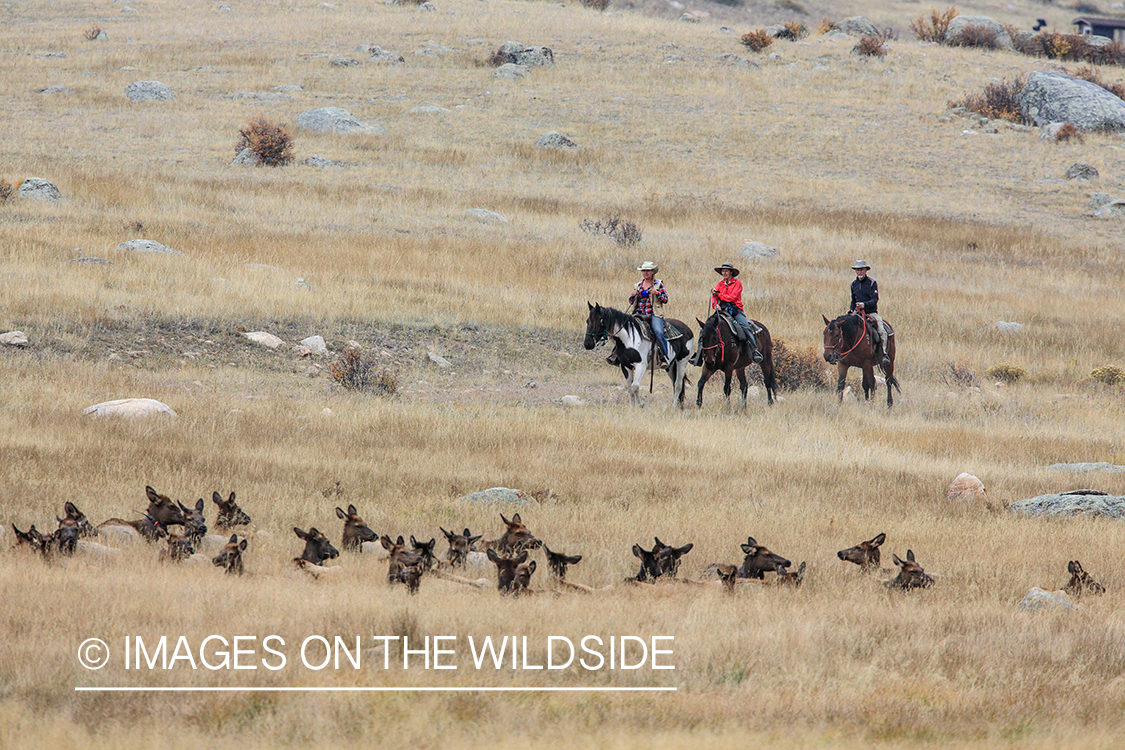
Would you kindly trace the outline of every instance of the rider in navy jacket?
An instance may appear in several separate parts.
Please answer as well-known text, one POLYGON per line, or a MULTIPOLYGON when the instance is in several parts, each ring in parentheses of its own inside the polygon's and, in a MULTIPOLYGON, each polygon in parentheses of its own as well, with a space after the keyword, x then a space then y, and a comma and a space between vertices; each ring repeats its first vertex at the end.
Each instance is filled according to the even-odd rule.
POLYGON ((851 304, 849 312, 857 313, 857 303, 863 303, 862 309, 868 314, 877 313, 877 307, 879 294, 877 282, 869 276, 864 275, 855 279, 851 284, 851 304))
POLYGON ((877 282, 866 274, 871 267, 863 260, 857 260, 851 269, 856 273, 856 278, 851 284, 851 304, 849 312, 858 314, 862 313, 873 319, 875 326, 875 335, 876 356, 884 366, 889 365, 889 359, 887 355, 887 332, 881 317, 877 312, 879 292, 877 282))

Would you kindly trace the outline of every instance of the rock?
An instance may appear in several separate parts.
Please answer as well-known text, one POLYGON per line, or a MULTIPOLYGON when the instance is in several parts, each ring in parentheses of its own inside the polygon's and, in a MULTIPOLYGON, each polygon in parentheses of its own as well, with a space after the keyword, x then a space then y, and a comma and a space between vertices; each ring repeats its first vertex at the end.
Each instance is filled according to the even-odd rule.
POLYGON ((108 35, 104 29, 100 29, 93 39, 96 41, 104 41, 108 40, 108 35))
POLYGON ((544 46, 526 46, 518 42, 509 41, 500 46, 499 53, 507 58, 507 62, 527 68, 542 66, 554 66, 553 50, 544 46))
POLYGON ((34 177, 30 177, 23 180, 19 185, 17 189, 17 195, 22 198, 28 198, 52 202, 57 202, 61 197, 61 193, 55 184, 45 179, 34 177))
POLYGON ((132 102, 137 103, 153 101, 170 101, 176 98, 174 93, 170 87, 158 81, 139 81, 131 84, 125 89, 125 93, 132 102))
POLYGON ((1044 71, 1034 71, 1028 76, 1026 85, 1018 96, 1021 114, 1026 121, 1038 126, 1059 122, 1068 122, 1085 131, 1125 129, 1125 101, 1093 83, 1059 73, 1044 71))
POLYGON ((325 168, 342 167, 343 165, 326 158, 316 155, 306 158, 303 163, 309 166, 320 168, 325 168))
POLYGON ((1113 518, 1125 518, 1125 497, 1110 495, 1099 491, 1082 489, 1068 492, 1044 495, 1011 503, 1009 510, 1023 515, 1038 516, 1103 516, 1113 518))
POLYGON ((326 355, 329 353, 324 338, 319 335, 313 335, 300 341, 301 345, 306 347, 317 354, 326 355))
POLYGON ((98 417, 117 416, 129 418, 142 418, 161 414, 173 417, 178 416, 172 409, 162 402, 148 398, 128 398, 105 402, 88 407, 82 413, 98 417))
POLYGON ((523 505, 530 504, 534 501, 522 491, 503 487, 496 487, 476 492, 460 497, 458 501, 478 504, 495 503, 500 503, 514 505, 523 505))
POLYGON ((1037 587, 1032 587, 1021 601, 1017 604, 1018 608, 1031 611, 1056 609, 1069 610, 1075 609, 1075 605, 1068 600, 1065 593, 1061 591, 1049 592, 1037 587))
POLYGON ((299 85, 293 85, 278 85, 271 87, 274 91, 286 93, 291 93, 303 91, 303 87, 299 85))
POLYGON ((447 368, 451 367, 451 363, 439 354, 433 351, 428 351, 427 354, 428 359, 442 368, 447 368))
POLYGON ((1055 470, 1077 472, 1091 472, 1102 471, 1112 473, 1125 472, 1125 465, 1117 465, 1106 462, 1082 462, 1078 463, 1063 463, 1055 464, 1045 467, 1049 470, 1055 470))
POLYGON ((987 504, 985 487, 979 478, 964 471, 956 477, 947 489, 947 500, 954 502, 959 502, 977 504, 987 504))
POLYGON ((776 257, 780 254, 778 250, 761 242, 755 241, 747 241, 738 251, 740 257, 748 260, 763 259, 776 257))
POLYGON ((945 35, 946 44, 957 44, 964 30, 968 27, 977 27, 995 34, 997 48, 1002 48, 1014 51, 1014 46, 1011 38, 1004 26, 992 18, 985 16, 975 16, 959 15, 950 22, 945 35))
POLYGON ((383 49, 383 48, 376 46, 369 48, 370 56, 364 61, 368 63, 389 64, 403 64, 405 61, 403 56, 383 49))
POLYGON ((561 398, 559 402, 563 407, 573 408, 585 405, 585 403, 582 399, 575 395, 566 395, 561 398))
POLYGON ((147 254, 159 254, 183 256, 183 253, 161 243, 147 239, 136 239, 120 243, 116 248, 117 250, 147 254))
POLYGON ((508 219, 499 213, 489 210, 481 208, 473 208, 465 210, 464 214, 482 223, 508 223, 508 219))
POLYGON ((272 349, 276 349, 283 345, 284 341, 278 337, 267 332, 257 331, 259 332, 245 332, 244 336, 252 342, 265 346, 272 349))
POLYGON ((290 279, 289 283, 298 288, 304 290, 311 290, 311 285, 305 278, 301 277, 295 277, 297 278, 290 279))
POLYGON ((689 12, 685 12, 677 19, 681 22, 692 23, 699 23, 700 19, 691 13, 689 12))
POLYGON ((1125 201, 1118 201, 1104 206, 1098 209, 1094 212, 1094 216, 1100 218, 1125 218, 1125 201))
POLYGON ((372 125, 361 122, 345 109, 336 107, 325 107, 307 110, 298 115, 296 122, 298 128, 319 133, 335 133, 340 134, 371 133, 382 134, 386 130, 377 124, 372 125))
POLYGON ((23 331, 16 330, 0 334, 0 345, 5 346, 10 346, 20 348, 26 348, 29 343, 28 337, 23 331))
POLYGON ((303 371, 305 376, 310 378, 314 378, 319 377, 320 373, 322 372, 322 368, 316 365, 310 365, 303 371))
POLYGON ((433 3, 428 0, 424 0, 424 2, 420 3, 417 7, 418 11, 425 12, 429 12, 436 11, 436 7, 433 3))
POLYGON ((352 58, 348 58, 340 56, 333 56, 328 60, 328 65, 335 68, 352 67, 360 66, 362 64, 359 60, 352 58))
POLYGON ((1110 204, 1121 202, 1115 197, 1106 193, 1094 192, 1090 194, 1090 199, 1085 205, 1093 209, 1097 209, 1110 204))
POLYGON ((292 351, 300 358, 308 357, 312 355, 312 350, 305 346, 299 344, 294 346, 292 351))
POLYGON ((261 158, 257 152, 250 148, 243 148, 237 155, 229 166, 257 166, 261 164, 261 158))
POLYGON ((999 321, 992 325, 993 328, 999 331, 1006 332, 1018 332, 1023 330, 1024 326, 1017 322, 1011 322, 999 321))
POLYGON ((1068 167, 1064 174, 1064 179, 1071 180, 1086 181, 1096 179, 1099 175, 1098 170, 1094 167, 1084 162, 1078 162, 1068 167))
POLYGON ((452 110, 436 106, 420 106, 409 110, 409 114, 420 114, 424 115, 433 114, 440 114, 451 113, 452 110))
POLYGON ((871 21, 861 16, 852 16, 844 19, 836 23, 836 27, 841 31, 851 36, 879 36, 880 32, 871 21))
POLYGON ((51 95, 61 93, 69 93, 69 90, 64 86, 60 84, 55 84, 39 91, 40 94, 47 95, 51 95))
POLYGON ((335 417, 335 414, 331 408, 325 407, 320 413, 321 418, 328 418, 335 417))
POLYGON ((511 63, 506 63, 496 68, 492 73, 493 77, 510 79, 521 78, 527 75, 528 69, 525 67, 511 63))
POLYGON ((64 262, 68 264, 91 265, 113 265, 110 261, 99 257, 89 256, 85 256, 83 257, 77 257, 64 262))
POLYGON ((536 142, 535 146, 541 148, 547 148, 564 149, 569 150, 578 148, 577 144, 567 137, 556 131, 551 131, 541 136, 536 142))

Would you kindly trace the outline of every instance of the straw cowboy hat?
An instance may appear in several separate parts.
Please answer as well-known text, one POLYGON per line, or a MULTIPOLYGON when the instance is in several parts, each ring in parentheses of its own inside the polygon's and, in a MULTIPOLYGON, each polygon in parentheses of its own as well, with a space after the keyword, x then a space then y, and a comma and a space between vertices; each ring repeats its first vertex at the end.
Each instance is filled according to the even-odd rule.
POLYGON ((856 260, 852 267, 850 267, 854 270, 863 269, 869 269, 872 267, 864 260, 856 260))
POLYGON ((730 270, 732 273, 732 278, 737 277, 740 273, 739 269, 735 267, 729 263, 725 263, 720 266, 715 268, 714 269, 716 273, 720 273, 724 270, 730 270))
POLYGON ((654 262, 650 261, 645 261, 636 269, 639 271, 649 271, 658 272, 658 266, 654 262))

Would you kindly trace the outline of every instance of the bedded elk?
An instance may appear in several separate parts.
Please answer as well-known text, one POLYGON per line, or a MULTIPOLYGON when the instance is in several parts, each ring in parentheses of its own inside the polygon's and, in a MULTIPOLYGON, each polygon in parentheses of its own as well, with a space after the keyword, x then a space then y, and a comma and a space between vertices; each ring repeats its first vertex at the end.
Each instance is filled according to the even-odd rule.
POLYGON ((320 566, 325 560, 338 558, 338 551, 325 536, 314 527, 310 527, 307 532, 297 527, 293 527, 293 531, 297 537, 306 543, 301 555, 292 561, 300 566, 306 563, 320 566))
POLYGON ((785 567, 779 568, 777 572, 777 585, 790 586, 798 589, 803 581, 806 568, 806 562, 802 561, 795 572, 791 572, 785 567))
POLYGON ((207 527, 203 513, 205 505, 203 498, 199 498, 193 507, 189 507, 178 501, 177 504, 185 520, 183 534, 195 545, 200 544, 207 533, 207 527))
POLYGON ((717 576, 724 587, 728 591, 733 592, 737 579, 738 567, 733 565, 725 564, 717 564, 714 569, 717 576))
POLYGON ((632 552, 641 562, 641 567, 638 573, 632 580, 640 582, 653 581, 662 577, 674 578, 679 568, 680 557, 690 551, 694 547, 691 543, 678 548, 665 544, 655 536, 652 551, 646 550, 639 545, 633 545, 632 552))
POLYGON ((176 532, 170 532, 167 538, 167 546, 159 551, 157 558, 159 562, 172 562, 179 563, 184 561, 191 557, 195 551, 192 542, 184 533, 176 532))
POLYGON ((543 549, 547 557, 548 567, 548 581, 555 588, 580 591, 584 593, 590 593, 594 590, 591 587, 566 580, 567 571, 569 566, 579 563, 582 559, 583 555, 567 555, 550 550, 544 543, 543 549))
POLYGON ((345 522, 342 537, 342 547, 345 551, 354 552, 361 552, 363 542, 375 542, 380 538, 358 514, 355 504, 349 504, 346 511, 339 507, 335 509, 337 517, 345 522))
POLYGON ((888 587, 904 590, 916 588, 928 588, 933 585, 934 579, 924 571, 921 565, 917 563, 913 551, 908 549, 906 560, 900 559, 897 555, 893 555, 893 561, 900 569, 898 575, 887 583, 888 587))
POLYGON ((498 589, 501 593, 517 595, 527 592, 531 577, 537 566, 534 560, 528 561, 528 550, 524 549, 515 556, 501 556, 491 548, 486 551, 487 557, 497 566, 498 580, 498 589))
POLYGON ((119 518, 112 518, 98 525, 98 530, 104 534, 113 527, 131 528, 148 541, 152 542, 167 536, 167 527, 171 525, 186 525, 186 520, 180 507, 166 496, 158 494, 151 486, 146 486, 145 490, 149 505, 142 519, 135 521, 125 521, 119 518))
POLYGON ((446 555, 446 559, 453 568, 465 567, 469 557, 469 553, 475 551, 475 545, 481 539, 481 535, 472 536, 468 528, 465 528, 461 534, 456 534, 439 527, 446 538, 449 546, 446 555))
POLYGON ((1096 581, 1087 573, 1083 569, 1079 561, 1068 561, 1068 571, 1071 575, 1071 579, 1066 585, 1064 589, 1066 593, 1079 598, 1083 593, 1099 595, 1105 593, 1105 587, 1096 581))
POLYGON ((214 490, 212 500, 219 510, 216 520, 216 529, 230 529, 236 526, 248 525, 252 522, 250 516, 241 509, 236 502, 235 491, 230 492, 229 499, 224 500, 218 492, 214 490))
POLYGON ((483 546, 487 549, 492 549, 504 554, 509 555, 525 550, 536 549, 542 545, 541 541, 535 537, 531 533, 523 523, 519 513, 515 513, 510 521, 502 514, 500 514, 501 519, 506 526, 505 532, 497 539, 486 541, 483 546))
POLYGON ((424 571, 423 557, 419 552, 407 551, 404 538, 401 534, 396 540, 392 540, 388 535, 383 535, 380 539, 381 544, 388 552, 388 565, 387 582, 392 585, 400 583, 405 584, 412 595, 418 590, 421 577, 424 571))
POLYGON ((432 538, 427 542, 423 542, 419 541, 412 535, 410 539, 412 551, 419 556, 423 572, 432 570, 437 563, 437 559, 434 553, 436 545, 436 539, 432 538))
POLYGON ((838 551, 837 555, 840 560, 853 563, 859 565, 862 573, 867 573, 879 568, 881 556, 879 547, 885 542, 886 534, 882 532, 872 539, 843 550, 838 551))
POLYGON ((217 556, 211 559, 215 566, 223 568, 228 575, 242 575, 244 571, 242 556, 248 545, 248 540, 244 538, 239 540, 236 534, 232 534, 229 540, 217 556))
POLYGON ((52 536, 46 538, 49 543, 62 554, 73 555, 81 538, 96 535, 96 531, 91 525, 87 517, 77 507, 73 502, 68 501, 64 504, 65 518, 56 517, 58 527, 52 536))
POLYGON ((26 548, 34 552, 40 553, 45 557, 49 555, 50 547, 49 543, 51 538, 50 536, 45 536, 37 530, 34 524, 30 526, 27 532, 22 532, 12 523, 12 528, 15 534, 16 540, 15 548, 26 548))
POLYGON ((764 573, 774 571, 791 566, 790 561, 772 552, 763 545, 759 544, 752 536, 748 536, 747 543, 740 545, 741 549, 745 555, 744 561, 738 569, 737 577, 749 579, 764 580, 764 573))

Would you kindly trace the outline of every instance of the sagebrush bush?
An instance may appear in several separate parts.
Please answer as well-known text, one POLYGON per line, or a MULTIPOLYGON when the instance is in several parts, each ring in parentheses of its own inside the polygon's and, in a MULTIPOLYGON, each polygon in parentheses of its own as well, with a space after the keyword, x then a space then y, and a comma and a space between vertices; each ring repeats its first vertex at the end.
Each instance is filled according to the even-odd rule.
POLYGON ((783 23, 783 30, 778 34, 777 38, 792 41, 797 41, 808 36, 809 33, 808 28, 804 23, 793 21, 783 23))
POLYGON ((498 48, 492 52, 486 61, 487 67, 497 68, 511 61, 510 55, 499 48, 498 48))
POLYGON ((1085 45, 1085 50, 1084 61, 1096 65, 1106 65, 1125 66, 1125 46, 1119 41, 1115 41, 1110 44, 1101 47, 1088 44, 1085 45))
POLYGON ((1081 45, 1086 43, 1078 35, 1064 34, 1057 32, 1042 32, 1035 37, 1042 55, 1050 59, 1066 59, 1081 45))
POLYGON ((83 32, 85 39, 90 40, 95 40, 102 31, 101 27, 99 27, 96 23, 83 32))
POLYGON ((927 19, 922 15, 910 24, 910 28, 915 37, 921 41, 933 42, 940 44, 944 44, 949 25, 960 13, 955 7, 951 7, 941 14, 935 9, 931 9, 930 18, 927 19))
POLYGON ((784 339, 774 338, 772 342, 773 350, 772 354, 778 388, 786 390, 811 389, 826 390, 831 386, 825 363, 820 352, 815 347, 791 347, 784 339))
POLYGON ((330 365, 329 371, 335 381, 346 389, 389 396, 396 395, 398 390, 398 376, 386 368, 377 368, 371 359, 364 354, 358 346, 348 346, 342 351, 337 360, 330 365))
POLYGON ((10 199, 14 193, 14 189, 10 183, 6 179, 0 178, 0 203, 4 203, 10 199))
POLYGON ((1084 143, 1084 138, 1080 130, 1073 123, 1066 123, 1057 130, 1055 137, 1057 142, 1068 142, 1071 140, 1075 140, 1080 143, 1084 143))
POLYGON ((997 49, 999 45, 997 32, 987 27, 976 25, 966 25, 952 38, 946 42, 949 46, 970 47, 989 49, 997 49))
POLYGON ((971 365, 972 364, 963 358, 956 361, 946 361, 946 368, 941 373, 941 379, 945 384, 956 387, 971 387, 979 385, 979 380, 971 365))
POLYGON ((1089 377, 1095 381, 1110 385, 1125 383, 1125 370, 1117 366, 1109 365, 1094 368, 1089 377))
POLYGON ((609 6, 609 0, 581 0, 582 7, 590 8, 601 11, 605 11, 609 6))
POLYGON ((987 85, 981 94, 970 95, 959 101, 950 102, 950 106, 958 106, 993 119, 1001 119, 1017 123, 1023 123, 1024 119, 1019 107, 1019 95, 1026 83, 1022 77, 1018 77, 1011 81, 994 82, 987 85))
POLYGON ((774 40, 767 32, 762 29, 752 31, 748 32, 741 37, 741 43, 750 50, 756 52, 760 52, 770 46, 774 40))
POLYGON ((1004 363, 989 368, 986 373, 990 378, 1011 384, 1019 381, 1027 376, 1027 372, 1016 364, 1004 363))
POLYGON ((868 35, 860 38, 854 47, 852 51, 862 56, 879 57, 886 55, 885 38, 881 36, 872 35, 868 35))
POLYGON ((642 239, 642 231, 636 223, 621 218, 620 214, 612 216, 607 216, 599 220, 584 219, 580 225, 584 231, 594 234, 599 234, 611 237, 619 245, 626 247, 632 246, 640 243, 642 239))
POLYGON ((825 34, 830 32, 839 28, 837 22, 833 19, 824 16, 820 21, 816 30, 818 34, 825 34))
POLYGON ((269 166, 282 166, 291 162, 294 154, 293 137, 285 125, 271 121, 263 116, 259 116, 240 129, 240 139, 235 152, 248 148, 259 156, 262 164, 269 166))

